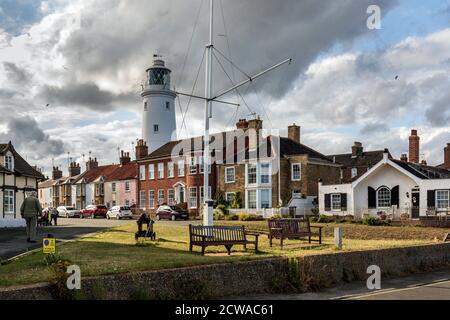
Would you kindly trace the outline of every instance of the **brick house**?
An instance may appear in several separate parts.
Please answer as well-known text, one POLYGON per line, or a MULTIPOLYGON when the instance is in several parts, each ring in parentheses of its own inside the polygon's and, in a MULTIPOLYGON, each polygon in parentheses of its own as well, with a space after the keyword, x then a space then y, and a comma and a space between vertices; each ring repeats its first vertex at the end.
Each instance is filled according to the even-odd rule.
MULTIPOLYGON (((239 161, 224 162, 218 166, 218 191, 228 202, 232 201, 236 194, 240 194, 242 207, 246 209, 255 209, 270 208, 282 205, 287 205, 293 198, 312 199, 318 196, 318 180, 320 179, 336 183, 340 177, 340 165, 332 162, 328 157, 300 143, 300 127, 294 124, 288 128, 288 137, 282 137, 268 136, 266 141, 258 144, 262 147, 265 143, 269 146, 263 149, 268 150, 267 154, 257 151, 252 158, 248 149, 244 158, 239 161)), ((243 119, 237 123, 237 127, 245 130, 250 129, 257 129, 257 140, 263 139, 258 130, 262 130, 262 121, 258 119, 248 121, 243 119)), ((251 134, 245 148, 252 150, 252 139, 251 134)))
MULTIPOLYGON (((342 165, 341 171, 340 182, 343 183, 348 183, 353 181, 357 179, 365 173, 372 167, 378 163, 383 159, 384 150, 369 151, 365 151, 361 142, 354 142, 351 153, 342 154, 328 155, 328 157, 334 162, 342 165)), ((392 158, 392 157, 389 152, 389 157, 392 158)))
MULTIPOLYGON (((139 202, 138 204, 141 209, 153 214, 159 205, 165 204, 172 205, 179 205, 187 208, 189 215, 194 216, 199 215, 203 201, 203 139, 199 137, 182 140, 169 142, 149 154, 147 144, 141 139, 136 146, 136 152, 139 169, 138 182, 139 202), (188 151, 183 151, 174 155, 175 150, 181 145, 188 146, 188 151)), ((216 164, 214 163, 210 166, 209 185, 209 191, 210 195, 214 195, 216 191, 216 164)))

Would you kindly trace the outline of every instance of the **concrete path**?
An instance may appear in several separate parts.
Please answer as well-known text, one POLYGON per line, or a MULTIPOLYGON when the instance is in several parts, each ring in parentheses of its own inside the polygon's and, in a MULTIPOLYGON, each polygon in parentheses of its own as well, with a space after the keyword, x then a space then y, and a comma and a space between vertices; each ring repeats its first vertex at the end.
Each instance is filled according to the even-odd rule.
POLYGON ((382 289, 373 291, 368 290, 365 282, 355 282, 343 285, 342 286, 313 293, 281 295, 259 295, 235 298, 238 299, 263 300, 450 300, 450 270, 443 270, 441 271, 431 272, 404 277, 388 279, 382 279, 381 285, 382 289))

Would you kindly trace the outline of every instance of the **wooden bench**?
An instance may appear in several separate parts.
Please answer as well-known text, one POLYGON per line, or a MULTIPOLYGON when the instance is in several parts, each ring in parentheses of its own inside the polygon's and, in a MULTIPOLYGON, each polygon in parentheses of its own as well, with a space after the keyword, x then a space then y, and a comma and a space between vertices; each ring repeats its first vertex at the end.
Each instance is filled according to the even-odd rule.
POLYGON ((269 219, 268 221, 270 246, 272 247, 273 239, 280 239, 280 244, 282 249, 284 239, 299 239, 307 237, 310 244, 312 241, 322 243, 322 227, 310 226, 309 218, 305 218, 287 219, 269 219), (319 239, 312 239, 313 236, 319 239), (313 232, 312 229, 317 229, 313 232))
POLYGON ((231 249, 233 245, 243 245, 246 250, 248 244, 251 244, 255 246, 255 250, 258 251, 258 240, 259 234, 255 232, 250 232, 246 231, 244 226, 197 226, 189 225, 190 247, 190 251, 193 252, 193 246, 202 246, 202 255, 204 255, 206 247, 211 246, 218 246, 223 245, 227 250, 229 256, 231 253, 231 249), (247 240, 248 235, 254 236, 254 240, 247 240))

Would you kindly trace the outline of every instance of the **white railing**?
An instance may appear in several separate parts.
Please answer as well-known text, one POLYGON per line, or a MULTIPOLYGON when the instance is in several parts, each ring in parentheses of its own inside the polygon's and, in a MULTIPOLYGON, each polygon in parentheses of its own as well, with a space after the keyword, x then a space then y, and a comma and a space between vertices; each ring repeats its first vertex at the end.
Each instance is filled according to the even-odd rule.
MULTIPOLYGON (((281 208, 275 208, 253 209, 229 209, 230 214, 234 214, 238 215, 242 213, 247 214, 255 214, 267 219, 277 215, 289 215, 294 208, 283 207, 281 208)), ((311 208, 295 208, 295 216, 309 216, 314 215, 311 208)))

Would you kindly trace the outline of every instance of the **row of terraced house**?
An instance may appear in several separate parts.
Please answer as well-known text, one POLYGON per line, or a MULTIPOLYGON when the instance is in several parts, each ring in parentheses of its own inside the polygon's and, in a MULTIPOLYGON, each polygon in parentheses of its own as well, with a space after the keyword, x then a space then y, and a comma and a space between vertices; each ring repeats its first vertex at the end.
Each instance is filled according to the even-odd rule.
MULTIPOLYGON (((400 187, 403 180, 390 177, 379 177, 378 185, 374 187, 375 195, 366 190, 355 195, 348 191, 359 179, 363 179, 387 159, 423 178, 440 179, 439 185, 450 191, 450 162, 449 145, 445 149, 445 163, 436 167, 428 166, 425 161, 419 163, 417 131, 413 130, 410 140, 410 162, 406 154, 396 161, 388 150, 365 151, 361 143, 355 142, 347 154, 325 155, 301 143, 300 127, 294 124, 288 127, 288 137, 264 135, 263 123, 260 118, 250 120, 240 119, 235 130, 213 134, 211 142, 211 162, 209 166, 209 199, 224 200, 236 207, 255 212, 265 209, 284 207, 317 207, 325 214, 356 214, 356 207, 363 207, 374 214, 395 206, 402 207, 401 201, 408 202, 407 193, 412 196, 417 185, 400 187), (402 192, 398 197, 396 193, 399 188, 402 192), (359 203, 349 203, 358 199, 359 203)), ((139 139, 135 151, 136 160, 132 161, 129 153, 122 152, 118 164, 99 166, 97 159, 88 159, 85 172, 81 173, 80 164, 74 163, 70 164, 69 175, 63 176, 59 168, 54 168, 52 178, 39 184, 39 197, 43 206, 71 206, 81 209, 90 204, 103 204, 109 207, 116 205, 127 205, 153 214, 161 204, 184 206, 192 217, 200 214, 205 195, 203 157, 204 146, 202 137, 193 137, 188 139, 167 142, 152 152, 145 141, 139 139)), ((439 206, 448 206, 448 196, 438 190, 439 206)), ((425 211, 413 215, 425 215, 425 211)))

